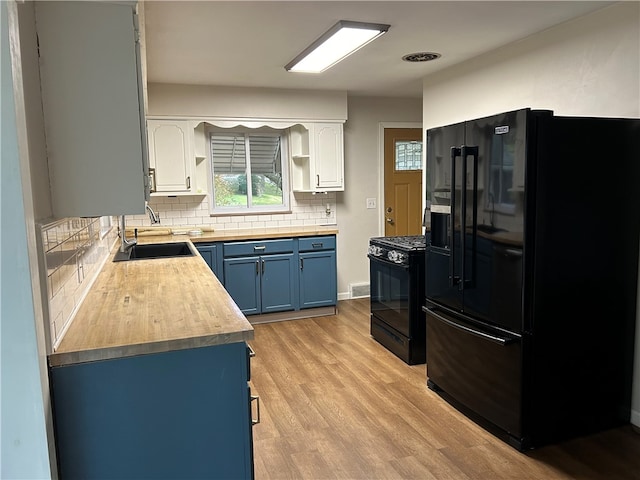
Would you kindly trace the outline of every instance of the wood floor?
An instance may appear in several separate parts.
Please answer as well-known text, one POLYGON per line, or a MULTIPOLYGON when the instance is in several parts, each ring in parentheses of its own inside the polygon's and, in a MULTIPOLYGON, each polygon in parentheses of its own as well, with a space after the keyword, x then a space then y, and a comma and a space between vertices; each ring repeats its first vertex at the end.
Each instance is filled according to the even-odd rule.
POLYGON ((426 387, 426 365, 408 366, 372 339, 369 334, 369 299, 339 301, 339 315, 256 325, 255 340, 250 343, 257 354, 252 360, 252 393, 260 396, 261 422, 253 428, 255 474, 256 480, 277 479, 519 479, 640 479, 640 436, 629 426, 539 449, 523 454, 494 437, 458 412, 426 387))

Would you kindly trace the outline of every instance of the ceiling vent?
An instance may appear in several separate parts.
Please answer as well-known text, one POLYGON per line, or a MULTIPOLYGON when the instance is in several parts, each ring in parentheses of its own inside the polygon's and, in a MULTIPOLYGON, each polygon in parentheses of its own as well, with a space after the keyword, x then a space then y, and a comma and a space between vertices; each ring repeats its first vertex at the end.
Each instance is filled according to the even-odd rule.
POLYGON ((408 62, 422 62, 431 61, 440 58, 442 54, 431 52, 420 52, 416 53, 408 54, 402 57, 402 60, 408 62))

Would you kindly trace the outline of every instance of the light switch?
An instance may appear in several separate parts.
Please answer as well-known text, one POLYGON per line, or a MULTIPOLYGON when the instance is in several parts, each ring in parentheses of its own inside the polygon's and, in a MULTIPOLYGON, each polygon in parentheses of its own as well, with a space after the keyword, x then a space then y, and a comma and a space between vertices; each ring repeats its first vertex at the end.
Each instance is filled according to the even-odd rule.
POLYGON ((376 198, 367 198, 366 201, 366 208, 369 209, 375 209, 376 207, 376 198))

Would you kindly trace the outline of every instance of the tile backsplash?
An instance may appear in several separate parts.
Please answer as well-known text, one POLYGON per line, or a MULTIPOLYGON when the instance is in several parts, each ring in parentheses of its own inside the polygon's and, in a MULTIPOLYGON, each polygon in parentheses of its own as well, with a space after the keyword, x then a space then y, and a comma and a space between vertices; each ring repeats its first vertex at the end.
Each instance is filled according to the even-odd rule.
MULTIPOLYGON (((291 213, 214 216, 210 216, 209 209, 209 200, 207 196, 177 196, 173 197, 153 196, 148 204, 160 215, 161 226, 212 226, 218 230, 313 225, 324 224, 336 224, 336 192, 329 192, 325 194, 296 193, 291 196, 291 213), (327 214, 327 205, 330 206, 327 214)), ((127 226, 139 227, 150 225, 150 219, 145 215, 131 215, 126 218, 127 226)))
POLYGON ((117 229, 109 227, 116 222, 110 217, 70 218, 40 225, 43 253, 46 270, 46 283, 52 348, 55 350, 71 320, 107 257, 117 235, 117 229))
MULTIPOLYGON (((78 308, 109 255, 110 250, 117 238, 117 217, 78 218, 74 217, 40 225, 43 255, 46 268, 46 282, 52 349, 56 349, 78 308)), ((291 213, 220 216, 210 216, 208 197, 199 196, 152 197, 149 204, 160 217, 162 226, 211 226, 218 230, 333 224, 337 223, 335 206, 336 192, 326 194, 296 193, 291 196, 291 213)), ((139 227, 151 225, 147 215, 126 215, 127 226, 139 227)))

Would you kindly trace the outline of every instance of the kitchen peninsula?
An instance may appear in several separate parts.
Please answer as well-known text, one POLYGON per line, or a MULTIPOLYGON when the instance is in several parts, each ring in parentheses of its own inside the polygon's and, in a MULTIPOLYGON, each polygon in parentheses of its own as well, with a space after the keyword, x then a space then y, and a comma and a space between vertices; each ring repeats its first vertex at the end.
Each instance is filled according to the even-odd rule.
MULTIPOLYGON (((246 342, 253 338, 253 328, 199 253, 193 256, 112 262, 116 244, 81 306, 58 348, 49 357, 59 467, 62 478, 168 478, 252 478, 253 466, 251 426, 260 409, 251 408, 249 350, 246 342)), ((149 231, 139 232, 139 244, 184 241, 193 243, 289 237, 302 238, 338 233, 335 228, 314 226, 252 231, 207 232, 192 238, 185 235, 149 235, 149 231)))

